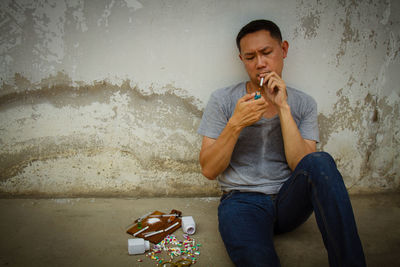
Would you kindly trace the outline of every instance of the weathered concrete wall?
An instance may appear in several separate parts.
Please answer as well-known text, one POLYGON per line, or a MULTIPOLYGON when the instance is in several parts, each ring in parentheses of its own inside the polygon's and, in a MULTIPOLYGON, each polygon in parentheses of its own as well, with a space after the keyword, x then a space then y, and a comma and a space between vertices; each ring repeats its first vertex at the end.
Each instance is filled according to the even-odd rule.
POLYGON ((91 1, 87 0, 61 1, 6 0, 0 2, 0 76, 2 82, 0 92, 0 192, 4 195, 118 195, 123 196, 192 195, 212 195, 218 192, 217 184, 202 178, 197 160, 201 139, 196 132, 205 105, 212 90, 247 78, 237 55, 234 40, 239 28, 252 19, 265 18, 277 21, 290 45, 284 76, 286 83, 313 95, 319 104, 321 137, 320 149, 329 152, 335 157, 350 192, 399 190, 400 136, 399 110, 400 98, 400 1, 355 1, 303 0, 291 1, 171 0, 161 1, 119 0, 91 1))

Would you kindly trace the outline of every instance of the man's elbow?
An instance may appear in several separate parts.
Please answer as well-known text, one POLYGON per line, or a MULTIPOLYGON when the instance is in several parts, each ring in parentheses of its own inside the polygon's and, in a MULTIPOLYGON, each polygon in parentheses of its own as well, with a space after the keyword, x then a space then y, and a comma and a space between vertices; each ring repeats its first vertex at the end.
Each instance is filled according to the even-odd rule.
POLYGON ((289 162, 288 160, 288 162, 289 168, 293 171, 295 170, 297 166, 303 158, 309 154, 316 152, 316 150, 311 148, 309 148, 305 153, 301 155, 289 162))
POLYGON ((199 160, 202 175, 206 177, 207 179, 211 180, 215 180, 218 175, 216 175, 212 168, 209 167, 205 159, 202 155, 202 153, 200 153, 199 160))
POLYGON ((203 176, 204 176, 208 179, 211 180, 215 180, 217 176, 218 175, 216 175, 210 171, 204 168, 202 168, 201 172, 203 176))

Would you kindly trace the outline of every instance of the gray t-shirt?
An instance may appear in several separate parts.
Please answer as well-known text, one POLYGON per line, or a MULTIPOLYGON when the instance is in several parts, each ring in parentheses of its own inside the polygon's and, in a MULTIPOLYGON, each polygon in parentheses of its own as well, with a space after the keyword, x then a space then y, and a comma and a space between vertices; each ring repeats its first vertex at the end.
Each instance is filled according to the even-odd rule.
MULTIPOLYGON (((282 185, 291 176, 291 171, 287 163, 284 151, 283 139, 281 131, 279 115, 268 119, 262 118, 254 124, 244 128, 241 132, 232 154, 231 161, 227 168, 218 178, 222 190, 226 191, 235 190, 254 192, 261 192, 267 194, 273 194, 277 193, 282 185)), ((197 133, 210 138, 217 139, 233 114, 237 101, 246 94, 246 81, 235 85, 217 90, 212 94, 203 114, 202 120, 197 133)), ((317 105, 314 99, 308 95, 298 90, 287 87, 288 99, 288 103, 291 108, 292 115, 303 138, 319 142, 319 135, 317 117, 317 105)))

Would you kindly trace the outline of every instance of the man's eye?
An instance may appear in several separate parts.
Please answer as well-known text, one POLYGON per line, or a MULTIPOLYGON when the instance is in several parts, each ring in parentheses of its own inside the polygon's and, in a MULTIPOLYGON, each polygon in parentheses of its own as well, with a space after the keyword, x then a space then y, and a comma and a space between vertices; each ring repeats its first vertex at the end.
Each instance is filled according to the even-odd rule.
POLYGON ((268 55, 272 52, 270 51, 262 53, 265 55, 268 55))
POLYGON ((254 57, 246 57, 246 60, 250 60, 254 59, 254 57))

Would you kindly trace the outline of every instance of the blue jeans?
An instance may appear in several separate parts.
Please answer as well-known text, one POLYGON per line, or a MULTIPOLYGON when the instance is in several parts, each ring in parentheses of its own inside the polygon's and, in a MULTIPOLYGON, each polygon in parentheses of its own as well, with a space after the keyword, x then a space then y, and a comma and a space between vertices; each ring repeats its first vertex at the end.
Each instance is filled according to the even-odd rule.
POLYGON ((260 193, 232 191, 223 195, 218 210, 219 230, 229 255, 236 266, 280 266, 279 259, 274 248, 273 235, 290 231, 305 222, 314 210, 317 223, 327 250, 330 266, 366 266, 364 254, 358 233, 349 197, 341 176, 332 157, 326 152, 317 152, 305 156, 300 162, 288 180, 284 183, 276 197, 260 193))

